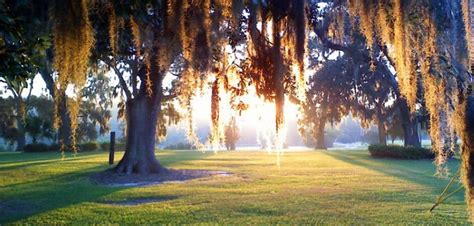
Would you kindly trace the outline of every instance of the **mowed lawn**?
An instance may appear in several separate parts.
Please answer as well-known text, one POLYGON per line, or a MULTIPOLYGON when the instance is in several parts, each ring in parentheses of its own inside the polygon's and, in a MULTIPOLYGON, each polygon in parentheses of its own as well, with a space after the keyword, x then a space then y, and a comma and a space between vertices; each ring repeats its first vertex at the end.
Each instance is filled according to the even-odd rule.
MULTIPOLYGON (((265 152, 235 151, 231 152, 205 153, 194 151, 157 151, 157 157, 167 167, 178 169, 196 169, 219 170, 230 172, 229 176, 222 175, 197 179, 181 183, 171 183, 142 187, 112 187, 96 185, 89 180, 90 175, 107 168, 107 153, 97 152, 69 156, 62 161, 59 153, 30 154, 26 153, 0 153, 0 223, 39 224, 86 224, 99 223, 140 224, 171 223, 268 224, 312 224, 316 223, 339 224, 468 224, 465 204, 462 191, 436 209, 431 215, 428 211, 434 200, 449 180, 434 177, 435 168, 431 161, 388 160, 371 158, 366 150, 342 151, 321 151, 287 152, 282 156, 280 170, 276 164, 276 155, 265 152)), ((459 163, 456 159, 450 162, 451 171, 456 172, 459 163)))

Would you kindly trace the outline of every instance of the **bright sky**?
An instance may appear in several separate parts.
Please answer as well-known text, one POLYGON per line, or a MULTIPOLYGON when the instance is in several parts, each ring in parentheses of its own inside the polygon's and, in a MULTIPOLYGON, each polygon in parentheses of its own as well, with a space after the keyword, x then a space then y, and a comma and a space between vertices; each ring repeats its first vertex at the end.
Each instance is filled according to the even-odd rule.
MULTIPOLYGON (((249 103, 249 109, 241 113, 241 115, 237 112, 232 111, 227 104, 229 100, 229 96, 225 94, 221 95, 221 107, 222 105, 220 116, 223 123, 227 122, 232 116, 236 117, 239 127, 253 127, 258 135, 255 139, 265 140, 266 139, 273 138, 275 126, 275 110, 274 103, 266 102, 259 98, 257 96, 254 92, 250 91, 251 93, 243 99, 245 103, 249 103)), ((211 98, 210 89, 206 89, 203 94, 197 95, 193 102, 193 117, 198 125, 211 125, 211 98)), ((285 121, 295 124, 298 114, 298 107, 286 100, 285 105, 285 121)), ((34 78, 32 94, 37 96, 44 95, 50 96, 49 95, 44 82, 40 75, 38 75, 34 78)), ((1 96, 5 97, 13 95, 3 86, 1 96)), ((170 84, 173 77, 170 75, 165 78, 164 84, 170 84)), ((26 96, 28 92, 26 88, 22 95, 26 96)), ((182 123, 178 127, 184 128, 186 124, 182 123)), ((297 131, 287 131, 291 133, 297 133, 297 131)), ((113 73, 108 73, 113 77, 113 73)))

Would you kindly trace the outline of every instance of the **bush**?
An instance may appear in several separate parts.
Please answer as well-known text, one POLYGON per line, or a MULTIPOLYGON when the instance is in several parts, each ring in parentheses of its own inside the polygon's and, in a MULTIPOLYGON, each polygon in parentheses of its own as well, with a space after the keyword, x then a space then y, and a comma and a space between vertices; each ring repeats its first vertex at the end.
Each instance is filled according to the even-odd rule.
POLYGON ((95 142, 86 142, 88 143, 83 143, 78 145, 79 151, 81 152, 90 151, 94 151, 98 149, 99 147, 99 145, 95 142))
POLYGON ((175 144, 170 144, 164 147, 163 149, 168 150, 190 150, 192 149, 192 145, 188 143, 180 142, 175 144))
MULTIPOLYGON (((100 150, 103 151, 109 151, 110 147, 110 142, 102 142, 104 143, 100 143, 100 150)), ((125 143, 121 142, 115 144, 115 151, 124 151, 125 149, 125 143)))
POLYGON ((46 152, 50 150, 49 145, 42 143, 37 143, 35 144, 29 144, 25 145, 24 150, 26 152, 46 152))
POLYGON ((54 143, 50 145, 49 146, 48 152, 49 151, 60 151, 60 145, 55 143, 54 143))
POLYGON ((109 151, 110 145, 110 143, 108 142, 103 142, 99 144, 101 151, 109 151))
POLYGON ((370 145, 368 149, 372 157, 386 158, 401 159, 434 159, 434 153, 432 153, 430 149, 423 148, 419 147, 405 147, 397 145, 370 145))

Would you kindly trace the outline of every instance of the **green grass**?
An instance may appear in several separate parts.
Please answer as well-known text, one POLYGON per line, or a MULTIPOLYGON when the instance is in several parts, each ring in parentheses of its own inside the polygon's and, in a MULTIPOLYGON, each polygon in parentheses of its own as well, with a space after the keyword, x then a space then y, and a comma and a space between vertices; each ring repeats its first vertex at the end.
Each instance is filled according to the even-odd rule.
MULTIPOLYGON (((58 153, 29 154, 25 153, 0 153, 0 223, 37 224, 71 224, 116 223, 121 224, 194 223, 247 224, 313 224, 317 223, 338 224, 468 224, 465 203, 461 192, 436 209, 432 215, 428 211, 435 198, 447 183, 447 179, 438 179, 433 176, 435 168, 432 162, 423 160, 418 161, 373 159, 364 151, 326 151, 288 152, 282 157, 280 170, 276 165, 276 156, 265 152, 232 152, 206 153, 186 151, 158 151, 157 156, 164 165, 172 168, 222 170, 234 173, 230 176, 217 176, 189 181, 185 183, 166 184, 144 187, 109 187, 95 185, 88 180, 89 175, 107 168, 107 154, 98 152, 69 156, 63 160, 58 153), (162 201, 132 206, 111 205, 110 202, 145 198, 162 199, 162 201)), ((453 172, 458 168, 458 160, 452 160, 450 166, 453 172)))

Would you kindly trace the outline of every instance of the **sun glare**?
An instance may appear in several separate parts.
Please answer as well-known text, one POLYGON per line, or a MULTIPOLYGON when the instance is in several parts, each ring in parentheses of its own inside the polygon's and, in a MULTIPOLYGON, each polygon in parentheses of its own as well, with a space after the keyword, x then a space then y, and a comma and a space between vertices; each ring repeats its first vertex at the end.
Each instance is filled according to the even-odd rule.
MULTIPOLYGON (((240 98, 244 103, 248 104, 248 109, 242 112, 238 112, 230 108, 228 104, 221 104, 220 107, 219 123, 221 128, 220 133, 223 134, 224 125, 234 116, 239 127, 247 126, 251 125, 255 130, 257 135, 256 140, 260 147, 268 151, 283 149, 285 147, 286 137, 286 128, 285 124, 278 134, 276 133, 275 120, 275 104, 264 100, 256 95, 254 91, 251 90, 248 94, 240 98)), ((210 92, 205 92, 196 95, 192 102, 193 116, 195 122, 200 122, 205 121, 211 123, 210 113, 211 97, 210 92)), ((298 107, 294 104, 287 100, 285 101, 285 121, 294 120, 298 115, 298 107)), ((210 150, 218 150, 223 148, 218 141, 208 141, 204 148, 210 150)), ((221 100, 221 103, 228 103, 230 100, 230 95, 222 93, 220 96, 221 100)))

